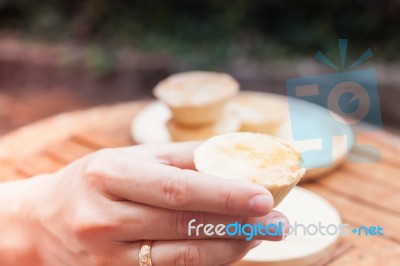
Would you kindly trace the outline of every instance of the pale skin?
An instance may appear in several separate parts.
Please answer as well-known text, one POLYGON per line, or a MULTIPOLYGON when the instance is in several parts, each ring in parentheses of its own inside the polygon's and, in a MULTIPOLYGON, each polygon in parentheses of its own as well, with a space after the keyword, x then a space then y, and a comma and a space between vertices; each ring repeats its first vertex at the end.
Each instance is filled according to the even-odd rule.
POLYGON ((200 143, 188 143, 153 145, 145 145, 115 149, 105 149, 85 157, 53 174, 48 174, 25 180, 0 184, 0 265, 138 265, 138 252, 143 239, 154 240, 151 253, 153 265, 228 265, 240 259, 252 248, 259 244, 260 240, 281 240, 281 237, 266 236, 257 240, 247 241, 243 237, 219 236, 208 237, 200 232, 200 236, 188 236, 188 222, 196 218, 196 223, 227 224, 237 221, 241 223, 287 223, 286 219, 280 212, 272 211, 273 199, 269 191, 262 187, 248 182, 231 180, 205 175, 194 170, 193 151, 200 143))

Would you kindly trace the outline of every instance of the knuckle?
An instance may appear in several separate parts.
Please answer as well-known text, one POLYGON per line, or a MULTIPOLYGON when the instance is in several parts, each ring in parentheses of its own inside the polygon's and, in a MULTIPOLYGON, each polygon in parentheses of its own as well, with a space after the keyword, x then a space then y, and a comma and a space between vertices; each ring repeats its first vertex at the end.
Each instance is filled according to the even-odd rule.
POLYGON ((188 204, 188 200, 187 195, 188 197, 187 188, 187 179, 182 175, 177 175, 169 177, 164 181, 163 188, 164 199, 165 203, 172 208, 177 209, 183 208, 184 207, 188 204))
POLYGON ((94 232, 93 228, 91 223, 80 221, 81 222, 74 223, 72 227, 72 232, 76 239, 83 243, 87 242, 91 239, 93 238, 94 232))
POLYGON ((194 245, 189 245, 187 246, 181 246, 181 247, 177 249, 175 264, 175 265, 180 266, 198 266, 202 265, 201 262, 201 251, 199 247, 194 245))
POLYGON ((109 170, 109 166, 113 159, 114 150, 107 148, 98 151, 89 156, 88 160, 84 166, 83 177, 85 181, 92 185, 99 185, 103 184, 107 179, 109 170))
POLYGON ((82 223, 75 224, 73 228, 73 235, 81 242, 86 243, 84 242, 89 242, 94 239, 99 237, 113 230, 114 226, 110 224, 102 223, 80 222, 82 223))
POLYGON ((224 209, 225 207, 226 212, 229 213, 234 213, 234 208, 232 202, 232 193, 229 189, 227 192, 225 192, 223 197, 222 198, 223 202, 221 204, 224 209))
POLYGON ((72 233, 75 237, 77 239, 81 242, 85 243, 92 242, 96 238, 100 237, 113 231, 120 226, 117 219, 111 219, 106 217, 93 211, 91 212, 86 208, 78 212, 72 220, 74 220, 71 223, 72 233))

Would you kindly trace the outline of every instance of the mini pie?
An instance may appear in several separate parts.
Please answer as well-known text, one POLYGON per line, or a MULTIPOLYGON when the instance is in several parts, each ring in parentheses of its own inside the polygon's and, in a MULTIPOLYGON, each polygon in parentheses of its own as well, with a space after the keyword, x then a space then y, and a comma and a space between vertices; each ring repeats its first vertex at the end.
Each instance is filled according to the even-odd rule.
POLYGON ((239 85, 237 81, 228 74, 214 72, 192 71, 173 75, 162 81, 155 87, 154 92, 155 96, 167 105, 171 109, 174 122, 187 126, 195 126, 214 123, 221 117, 225 103, 233 97, 239 90, 239 85))
POLYGON ((268 189, 274 197, 276 207, 290 191, 300 180, 305 175, 305 169, 301 167, 302 162, 300 154, 287 143, 277 138, 265 134, 255 133, 242 132, 238 133, 230 133, 213 137, 207 140, 194 151, 194 160, 195 166, 198 171, 203 173, 226 178, 245 180, 261 185, 268 189))
POLYGON ((168 121, 166 125, 171 137, 175 141, 204 140, 216 135, 240 131, 239 130, 241 125, 239 119, 231 114, 225 113, 219 120, 212 124, 209 124, 197 126, 184 126, 175 122, 172 119, 168 121))
POLYGON ((228 104, 227 109, 239 118, 242 124, 240 131, 245 132, 249 132, 264 133, 272 135, 276 135, 282 123, 289 119, 288 108, 288 104, 278 96, 267 96, 263 93, 251 92, 243 92, 238 95, 228 104))

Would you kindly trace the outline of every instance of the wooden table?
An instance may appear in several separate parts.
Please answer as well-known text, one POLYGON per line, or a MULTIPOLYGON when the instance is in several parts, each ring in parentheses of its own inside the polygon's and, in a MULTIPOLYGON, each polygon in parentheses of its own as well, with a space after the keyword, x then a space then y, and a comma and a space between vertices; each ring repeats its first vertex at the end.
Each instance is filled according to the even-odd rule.
MULTIPOLYGON (((345 223, 351 226, 372 225, 379 225, 384 228, 384 236, 350 236, 342 237, 336 249, 321 265, 400 265, 400 138, 380 130, 380 132, 359 134, 357 141, 361 143, 368 143, 380 149, 383 159, 377 164, 352 164, 346 163, 317 181, 303 183, 302 186, 315 192, 327 199, 338 209, 345 223)), ((103 106, 81 111, 63 114, 43 120, 19 129, 4 136, 0 140, 0 181, 20 179, 26 178, 47 172, 53 172, 78 158, 101 148, 133 145, 130 135, 130 122, 135 115, 147 102, 132 102, 119 104, 112 106, 103 106)))

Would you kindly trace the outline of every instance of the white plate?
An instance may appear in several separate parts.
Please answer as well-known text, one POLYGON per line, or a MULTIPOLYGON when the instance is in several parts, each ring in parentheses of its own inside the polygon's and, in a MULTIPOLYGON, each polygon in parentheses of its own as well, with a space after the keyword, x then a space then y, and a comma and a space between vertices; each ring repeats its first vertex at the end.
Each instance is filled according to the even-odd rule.
POLYGON ((306 175, 302 180, 317 178, 332 170, 345 160, 354 143, 354 135, 352 130, 345 120, 338 115, 329 111, 321 106, 305 101, 286 97, 286 102, 290 101, 290 111, 291 115, 289 120, 282 124, 277 136, 282 138, 292 143, 295 148, 301 152, 307 171, 306 175), (295 140, 293 136, 294 131, 292 129, 294 120, 296 120, 296 124, 301 126, 300 132, 297 132, 298 135, 316 136, 312 139, 302 140, 295 140))
MULTIPOLYGON (((300 234, 296 235, 290 235, 284 240, 279 242, 263 241, 261 245, 250 251, 243 259, 243 261, 238 263, 237 266, 252 265, 289 265, 293 266, 314 264, 330 254, 335 247, 339 237, 339 233, 330 235, 327 234, 323 235, 319 233, 312 235, 303 235, 301 230, 299 230, 300 234)), ((332 224, 338 227, 341 223, 341 219, 339 214, 335 208, 324 199, 314 193, 299 187, 295 187, 288 195, 282 203, 276 208, 287 216, 291 225, 298 224, 308 225, 321 223, 321 225, 326 226, 332 224)), ((332 225, 329 232, 334 232, 332 225)), ((309 229, 312 233, 313 229, 309 229)))
POLYGON ((166 126, 167 121, 171 118, 171 113, 167 106, 160 102, 155 102, 151 103, 142 109, 134 118, 131 124, 131 135, 135 142, 140 143, 147 143, 168 142, 172 142, 170 135, 166 126))
MULTIPOLYGON (((297 121, 304 122, 305 127, 322 136, 339 136, 332 139, 332 147, 327 149, 321 149, 321 139, 302 140, 302 141, 293 139, 291 120, 283 121, 277 136, 291 142, 301 153, 311 149, 317 150, 304 156, 305 165, 310 165, 303 180, 321 177, 322 175, 331 170, 345 160, 348 152, 353 145, 354 139, 351 128, 337 115, 328 113, 323 107, 305 101, 294 99, 290 99, 291 112, 295 113, 297 121)), ((165 124, 171 117, 171 112, 162 102, 155 102, 148 105, 136 115, 132 122, 131 129, 131 134, 134 140, 138 143, 165 142, 170 142, 171 138, 165 124)), ((255 94, 259 97, 267 100, 272 97, 282 99, 282 109, 289 109, 288 97, 274 94, 258 92, 245 91, 246 94, 255 94)))

